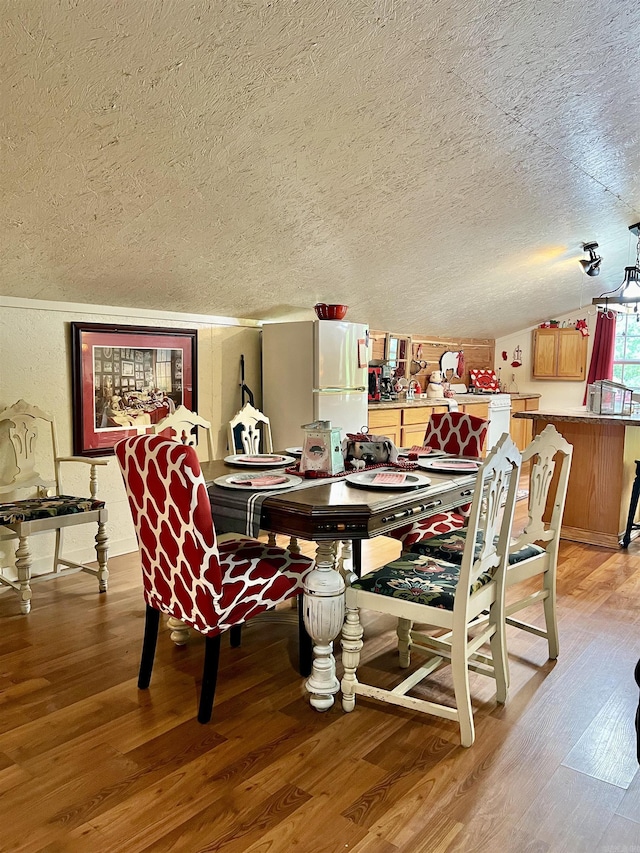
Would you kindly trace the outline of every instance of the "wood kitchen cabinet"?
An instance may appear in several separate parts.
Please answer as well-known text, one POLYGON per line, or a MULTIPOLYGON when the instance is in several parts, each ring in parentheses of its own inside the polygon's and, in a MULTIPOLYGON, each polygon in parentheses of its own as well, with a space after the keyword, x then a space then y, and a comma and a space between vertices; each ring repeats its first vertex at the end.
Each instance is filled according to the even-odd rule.
POLYGON ((510 435, 517 447, 521 452, 532 441, 532 421, 513 417, 514 413, 539 409, 539 398, 529 398, 527 399, 511 399, 511 408, 510 435))
POLYGON ((543 328, 533 330, 533 360, 532 375, 534 379, 581 381, 585 379, 586 373, 587 349, 587 338, 576 329, 560 328, 543 328))
POLYGON ((448 406, 421 406, 419 407, 402 409, 402 419, 401 442, 401 447, 411 447, 415 445, 422 445, 428 422, 434 412, 444 412, 448 411, 448 406))
POLYGON ((384 435, 391 439, 397 447, 401 446, 401 409, 375 409, 369 408, 368 417, 368 425, 370 434, 384 435))

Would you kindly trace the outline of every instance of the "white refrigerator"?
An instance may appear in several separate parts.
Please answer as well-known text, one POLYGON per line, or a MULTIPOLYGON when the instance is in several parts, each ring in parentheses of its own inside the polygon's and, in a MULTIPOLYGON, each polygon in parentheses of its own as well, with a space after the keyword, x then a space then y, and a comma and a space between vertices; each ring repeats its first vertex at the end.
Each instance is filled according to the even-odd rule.
POLYGON ((342 321, 317 320, 286 323, 264 324, 262 332, 262 345, 263 413, 270 418, 274 449, 302 446, 304 435, 302 425, 318 420, 329 420, 332 426, 341 428, 343 434, 361 431, 368 421, 368 388, 369 330, 367 325, 342 321))

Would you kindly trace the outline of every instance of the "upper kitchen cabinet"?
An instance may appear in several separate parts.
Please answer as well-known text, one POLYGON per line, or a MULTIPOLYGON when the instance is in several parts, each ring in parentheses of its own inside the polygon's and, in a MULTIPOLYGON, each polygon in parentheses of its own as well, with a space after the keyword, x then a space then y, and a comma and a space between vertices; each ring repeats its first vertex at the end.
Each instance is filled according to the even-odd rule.
POLYGON ((541 328, 533 330, 533 360, 532 375, 534 379, 577 381, 584 381, 586 374, 587 350, 587 338, 578 330, 571 328, 541 328))

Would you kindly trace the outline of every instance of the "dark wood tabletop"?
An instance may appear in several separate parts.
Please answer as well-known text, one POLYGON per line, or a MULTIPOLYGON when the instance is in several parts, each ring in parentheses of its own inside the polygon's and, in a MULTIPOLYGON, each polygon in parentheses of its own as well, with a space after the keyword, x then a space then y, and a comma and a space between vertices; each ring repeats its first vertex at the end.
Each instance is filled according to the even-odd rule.
MULTIPOLYGON (((260 524, 261 529, 314 541, 342 539, 362 540, 386 533, 409 522, 416 521, 469 502, 472 496, 476 477, 470 474, 446 476, 420 471, 429 477, 431 484, 426 487, 408 490, 377 490, 354 487, 341 478, 319 480, 317 485, 296 491, 286 491, 266 497, 262 505, 260 524)), ((218 477, 240 470, 220 460, 202 464, 203 474, 208 485, 218 477)))

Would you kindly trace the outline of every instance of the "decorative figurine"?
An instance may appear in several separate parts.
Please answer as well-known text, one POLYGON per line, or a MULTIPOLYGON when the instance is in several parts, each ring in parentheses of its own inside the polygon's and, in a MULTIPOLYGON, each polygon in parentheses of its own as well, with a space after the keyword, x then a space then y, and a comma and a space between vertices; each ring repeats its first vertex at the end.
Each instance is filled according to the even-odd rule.
POLYGON ((439 399, 444 399, 443 374, 440 370, 431 372, 426 391, 428 398, 439 399))

